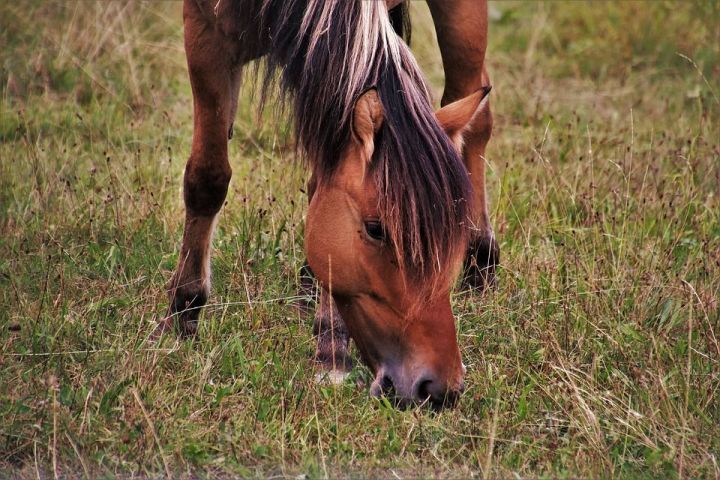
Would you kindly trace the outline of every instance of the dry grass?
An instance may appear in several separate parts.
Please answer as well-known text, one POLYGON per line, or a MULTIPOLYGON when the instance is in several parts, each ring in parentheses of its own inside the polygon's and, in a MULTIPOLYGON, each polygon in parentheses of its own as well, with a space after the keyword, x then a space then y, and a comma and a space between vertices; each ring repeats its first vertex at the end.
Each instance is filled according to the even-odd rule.
MULTIPOLYGON (((358 366, 350 381, 335 389, 315 384, 308 359, 313 348, 309 322, 290 307, 302 254, 303 170, 292 165, 287 126, 272 120, 256 125, 250 85, 244 87, 231 154, 235 175, 217 237, 214 292, 197 341, 153 346, 145 341, 165 303, 163 288, 176 259, 181 228, 180 180, 191 134, 191 103, 183 59, 179 2, 9 2, 0 6, 1 78, 0 158, 0 476, 152 476, 173 475, 452 477, 720 477, 720 312, 720 63, 718 2, 493 3, 490 55, 497 128, 490 147, 489 185, 495 225, 504 255, 498 290, 482 297, 460 292, 453 297, 469 387, 457 410, 439 413, 394 411, 354 385, 368 373, 358 366)), ((415 51, 439 94, 443 75, 424 5, 415 2, 415 51)))

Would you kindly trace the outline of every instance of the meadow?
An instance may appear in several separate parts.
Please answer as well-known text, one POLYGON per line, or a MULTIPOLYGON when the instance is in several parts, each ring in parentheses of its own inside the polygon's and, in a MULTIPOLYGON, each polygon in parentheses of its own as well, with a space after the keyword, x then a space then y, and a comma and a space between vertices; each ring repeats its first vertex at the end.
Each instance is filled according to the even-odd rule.
MULTIPOLYGON (((488 185, 492 219, 503 256, 496 289, 487 293, 453 292, 460 348, 467 367, 466 390, 456 409, 435 413, 421 409, 399 411, 367 394, 368 371, 358 364, 344 384, 334 387, 313 381, 311 319, 295 309, 297 274, 304 258, 302 242, 307 172, 295 161, 287 117, 267 112, 257 119, 257 92, 249 78, 243 86, 230 156, 234 174, 215 240, 214 289, 195 341, 147 341, 167 307, 165 287, 177 259, 183 219, 181 180, 192 134, 192 105, 182 46, 180 1, 0 2, 0 477, 24 478, 205 477, 560 478, 720 478, 720 2, 492 2, 488 59, 496 126, 488 151, 488 185)), ((413 48, 439 100, 442 90, 442 71, 426 4, 413 1, 413 48)))

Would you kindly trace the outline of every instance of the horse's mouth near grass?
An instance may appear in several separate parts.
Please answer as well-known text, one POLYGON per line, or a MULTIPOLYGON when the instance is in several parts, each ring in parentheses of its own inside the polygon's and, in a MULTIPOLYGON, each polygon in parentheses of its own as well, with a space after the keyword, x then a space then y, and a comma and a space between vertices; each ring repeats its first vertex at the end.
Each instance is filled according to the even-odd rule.
POLYGON ((441 397, 433 396, 430 392, 430 387, 431 380, 421 380, 416 382, 412 389, 412 393, 408 395, 403 395, 396 389, 395 384, 390 376, 382 369, 380 369, 370 388, 370 395, 377 398, 386 398, 392 406, 400 410, 406 410, 414 408, 427 408, 438 413, 442 409, 455 407, 464 389, 456 391, 449 391, 441 397))

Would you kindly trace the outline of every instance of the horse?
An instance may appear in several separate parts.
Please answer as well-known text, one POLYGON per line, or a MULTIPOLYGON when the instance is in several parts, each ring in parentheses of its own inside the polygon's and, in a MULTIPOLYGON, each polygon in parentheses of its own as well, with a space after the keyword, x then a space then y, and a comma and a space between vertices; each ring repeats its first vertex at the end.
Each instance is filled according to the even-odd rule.
POLYGON ((169 313, 156 330, 161 334, 174 326, 182 337, 196 335, 200 310, 209 297, 212 235, 232 177, 227 144, 232 135, 243 67, 253 60, 263 61, 262 99, 277 89, 292 108, 294 130, 300 152, 310 170, 305 235, 306 263, 321 287, 313 327, 317 340, 316 361, 329 372, 346 373, 352 365, 348 352, 350 338, 354 341, 361 358, 374 373, 370 394, 386 395, 400 405, 423 404, 440 407, 454 404, 464 389, 465 367, 462 363, 450 301, 450 290, 462 267, 464 285, 482 289, 493 283, 499 252, 489 220, 485 191, 485 150, 493 127, 488 94, 491 88, 484 61, 487 43, 487 0, 427 0, 437 33, 446 79, 440 110, 433 111, 429 89, 408 46, 410 31, 408 4, 399 0, 183 0, 184 41, 194 106, 192 147, 183 178, 185 224, 177 267, 168 285, 169 313))

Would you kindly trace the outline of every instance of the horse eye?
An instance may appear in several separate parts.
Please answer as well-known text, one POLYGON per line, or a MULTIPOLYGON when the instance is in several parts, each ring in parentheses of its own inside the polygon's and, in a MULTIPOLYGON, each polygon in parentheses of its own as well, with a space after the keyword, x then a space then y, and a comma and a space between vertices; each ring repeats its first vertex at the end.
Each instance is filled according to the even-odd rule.
POLYGON ((379 221, 373 220, 368 221, 364 222, 364 227, 366 232, 369 237, 375 240, 379 241, 383 241, 385 238, 385 233, 384 229, 382 225, 379 221))

